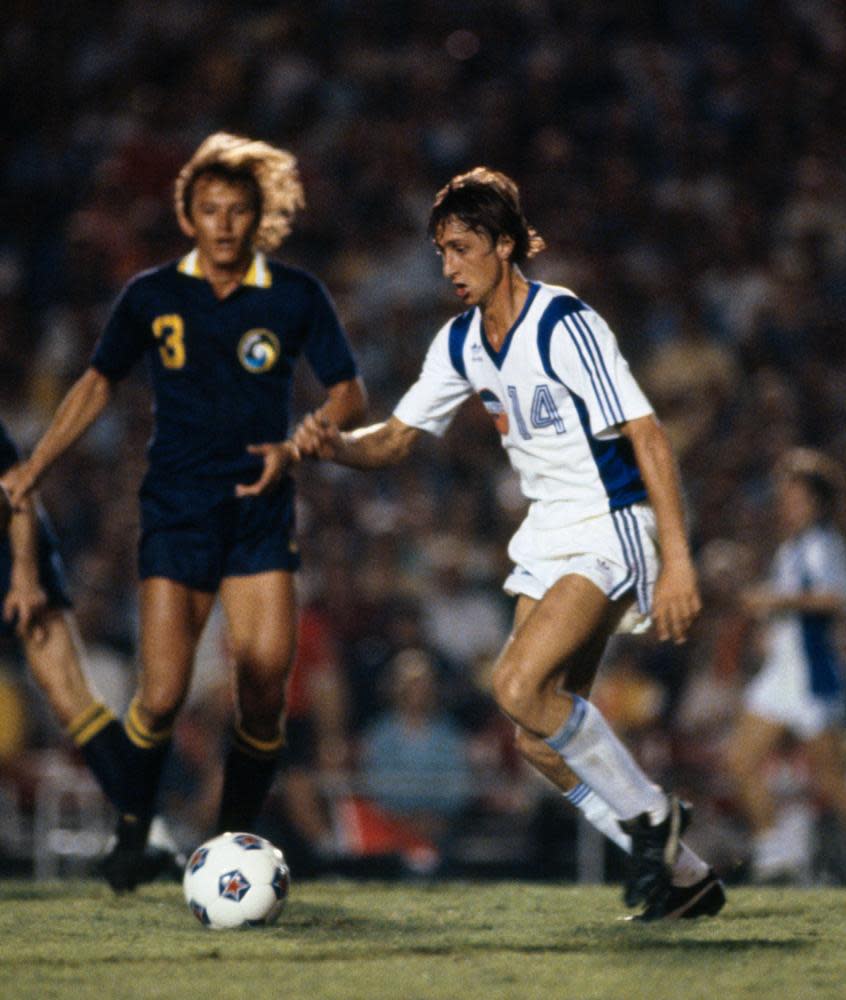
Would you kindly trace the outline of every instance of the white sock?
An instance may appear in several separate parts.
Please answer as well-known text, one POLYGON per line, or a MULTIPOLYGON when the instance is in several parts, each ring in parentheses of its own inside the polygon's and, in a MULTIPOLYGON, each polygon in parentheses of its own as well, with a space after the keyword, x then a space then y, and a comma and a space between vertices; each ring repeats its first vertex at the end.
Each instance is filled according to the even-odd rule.
MULTIPOLYGON (((619 819, 604 800, 582 781, 564 795, 585 817, 593 826, 627 853, 631 854, 631 837, 623 831, 619 824, 619 819)), ((672 884, 679 887, 691 886, 700 881, 708 874, 709 866, 682 841, 678 857, 672 869, 672 884)))
POLYGON ((689 887, 704 879, 710 870, 708 864, 682 841, 678 856, 672 870, 672 885, 679 887, 689 887))
POLYGON ((585 783, 581 782, 572 789, 564 794, 567 799, 580 810, 587 820, 597 829, 625 852, 631 855, 631 837, 623 831, 619 824, 618 819, 605 801, 601 798, 585 783))
POLYGON ((651 824, 661 823, 666 817, 668 812, 668 798, 661 788, 650 781, 612 730, 596 707, 579 696, 573 696, 573 706, 570 716, 556 733, 545 741, 568 765, 575 774, 609 805, 615 816, 628 820, 648 812, 651 824))

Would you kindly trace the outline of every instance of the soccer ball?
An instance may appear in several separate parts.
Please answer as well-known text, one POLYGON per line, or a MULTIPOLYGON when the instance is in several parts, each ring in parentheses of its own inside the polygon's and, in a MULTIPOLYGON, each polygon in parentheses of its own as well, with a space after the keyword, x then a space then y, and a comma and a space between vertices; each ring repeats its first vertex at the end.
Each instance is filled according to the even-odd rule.
POLYGON ((282 852, 267 840, 254 834, 226 832, 208 841, 195 849, 186 864, 183 880, 184 895, 190 909, 202 924, 213 929, 224 929, 271 924, 276 920, 284 905, 290 885, 290 874, 282 852))

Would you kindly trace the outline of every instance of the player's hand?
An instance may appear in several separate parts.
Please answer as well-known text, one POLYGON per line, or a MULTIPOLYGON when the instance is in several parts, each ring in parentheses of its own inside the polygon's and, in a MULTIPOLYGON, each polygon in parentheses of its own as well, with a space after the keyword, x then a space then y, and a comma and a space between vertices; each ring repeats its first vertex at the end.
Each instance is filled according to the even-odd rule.
POLYGON ((22 509, 23 502, 37 484, 37 475, 30 462, 24 461, 13 466, 0 477, 0 484, 13 511, 22 509))
POLYGON ((252 454, 262 456, 264 465, 260 476, 254 483, 248 485, 240 484, 236 486, 235 493, 237 497, 245 497, 262 495, 270 492, 276 488, 288 468, 300 460, 300 453, 293 441, 287 440, 282 442, 248 445, 247 450, 252 454))
POLYGON ((689 630, 702 608, 695 571, 689 560, 681 560, 665 563, 656 582, 653 598, 652 616, 656 633, 661 641, 672 641, 677 644, 685 643, 689 630))
POLYGON ((39 619, 48 605, 48 596, 37 581, 27 581, 19 584, 12 583, 3 605, 3 617, 6 622, 15 623, 16 632, 20 638, 31 637, 40 642, 45 633, 39 619))
POLYGON ((318 418, 314 414, 310 414, 305 417, 296 430, 293 439, 296 446, 302 455, 316 457, 322 459, 331 460, 335 458, 340 447, 341 433, 337 426, 324 418, 318 418))

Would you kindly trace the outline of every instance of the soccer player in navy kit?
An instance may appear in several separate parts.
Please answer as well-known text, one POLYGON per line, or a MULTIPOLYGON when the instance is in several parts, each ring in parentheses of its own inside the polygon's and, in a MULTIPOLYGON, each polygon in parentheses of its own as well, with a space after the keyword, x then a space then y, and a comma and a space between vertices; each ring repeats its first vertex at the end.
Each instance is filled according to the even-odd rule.
POLYGON ((606 642, 619 627, 641 629, 653 621, 659 638, 682 642, 701 605, 686 537, 678 477, 669 443, 602 318, 567 289, 526 279, 519 266, 545 245, 521 213, 517 184, 502 174, 481 167, 451 180, 436 196, 428 228, 443 259, 443 271, 467 309, 435 335, 419 377, 385 422, 343 434, 318 416, 304 421, 294 439, 301 451, 363 469, 401 461, 424 431, 440 436, 467 397, 477 393, 492 416, 531 507, 508 549, 515 566, 504 587, 517 598, 513 632, 494 669, 491 685, 500 708, 516 723, 516 746, 529 763, 555 783, 595 826, 631 853, 633 863, 625 894, 628 905, 644 904, 639 920, 714 915, 724 905, 724 889, 714 873, 681 840, 689 808, 649 780, 587 697, 606 642))
MULTIPOLYGON (((80 751, 108 797, 120 809, 124 792, 113 764, 113 756, 122 736, 119 724, 109 709, 93 692, 84 673, 82 647, 66 588, 63 569, 52 529, 33 497, 28 495, 10 515, 8 523, 0 528, 0 638, 19 640, 31 672, 69 738, 80 751)), ((0 423, 0 475, 18 462, 18 451, 0 423)))
POLYGON ((297 454, 288 438, 290 391, 296 361, 303 355, 328 392, 317 416, 345 427, 361 420, 367 401, 349 345, 325 290, 313 276, 266 257, 284 238, 304 198, 293 155, 264 143, 218 132, 204 142, 180 173, 175 186, 176 212, 182 230, 196 245, 185 258, 135 277, 122 292, 87 369, 66 396, 30 459, 4 478, 13 503, 18 503, 52 463, 80 436, 106 406, 115 385, 143 356, 149 366, 155 401, 155 430, 149 449, 149 469, 141 487, 140 594, 140 673, 137 692, 125 716, 124 775, 132 796, 119 823, 117 846, 103 866, 107 878, 116 890, 135 886, 165 753, 176 716, 189 688, 196 644, 218 593, 227 619, 235 677, 236 718, 225 766, 218 829, 249 829, 258 815, 283 746, 285 683, 293 660, 296 632, 294 573, 299 563, 293 524, 293 484, 286 470, 297 454))

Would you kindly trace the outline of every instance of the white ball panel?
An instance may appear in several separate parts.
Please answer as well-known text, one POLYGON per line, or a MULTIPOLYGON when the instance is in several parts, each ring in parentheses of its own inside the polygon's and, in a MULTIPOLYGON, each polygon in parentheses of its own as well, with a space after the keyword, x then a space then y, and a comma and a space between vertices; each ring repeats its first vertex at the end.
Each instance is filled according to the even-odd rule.
POLYGON ((276 897, 272 887, 268 882, 262 884, 253 884, 239 905, 240 910, 244 921, 251 921, 262 920, 274 906, 276 902, 276 897))

